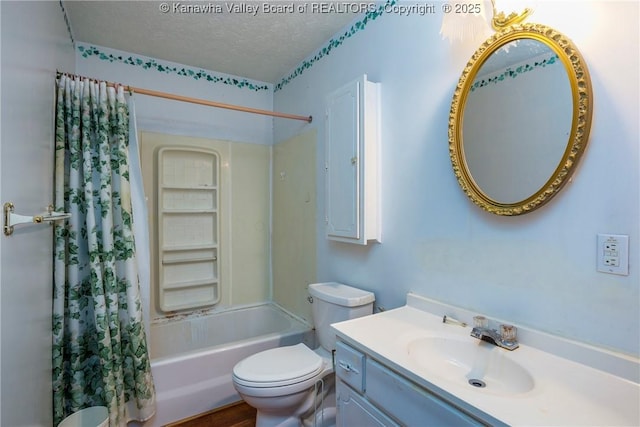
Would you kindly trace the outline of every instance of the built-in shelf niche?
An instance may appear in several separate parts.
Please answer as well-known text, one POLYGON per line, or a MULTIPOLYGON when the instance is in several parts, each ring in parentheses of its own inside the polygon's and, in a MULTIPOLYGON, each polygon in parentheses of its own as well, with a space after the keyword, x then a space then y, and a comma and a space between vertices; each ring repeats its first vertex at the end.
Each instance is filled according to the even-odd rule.
POLYGON ((166 312, 214 305, 220 301, 219 264, 219 232, 220 228, 219 207, 219 156, 212 150, 189 148, 160 148, 157 153, 157 162, 159 171, 157 189, 159 256, 159 276, 158 284, 160 309, 166 312))

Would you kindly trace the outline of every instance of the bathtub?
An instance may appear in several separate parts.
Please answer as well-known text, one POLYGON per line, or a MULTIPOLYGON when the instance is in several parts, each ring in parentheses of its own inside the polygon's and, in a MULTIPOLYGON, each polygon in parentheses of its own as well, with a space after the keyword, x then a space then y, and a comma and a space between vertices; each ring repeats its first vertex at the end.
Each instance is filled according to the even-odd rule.
POLYGON ((148 427, 158 427, 211 410, 224 405, 242 400, 233 387, 231 374, 235 364, 247 356, 266 349, 303 342, 313 348, 314 336, 311 326, 289 314, 276 304, 266 304, 191 317, 154 323, 151 327, 150 340, 151 367, 157 395, 157 411, 153 418, 144 423, 134 423, 129 425, 148 427))

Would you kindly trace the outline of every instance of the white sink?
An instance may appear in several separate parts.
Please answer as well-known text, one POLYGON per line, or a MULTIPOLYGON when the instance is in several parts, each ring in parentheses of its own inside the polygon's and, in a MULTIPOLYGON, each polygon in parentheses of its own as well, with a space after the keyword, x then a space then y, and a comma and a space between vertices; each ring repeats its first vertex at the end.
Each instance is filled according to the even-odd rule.
POLYGON ((454 337, 429 336, 417 338, 407 343, 407 351, 409 359, 430 374, 455 383, 490 394, 511 395, 526 393, 532 390, 535 384, 534 379, 526 369, 509 357, 509 351, 479 340, 464 340, 454 337))
POLYGON ((463 408, 488 425, 503 423, 509 425, 580 426, 640 426, 640 359, 568 340, 518 325, 520 348, 510 351, 471 337, 470 328, 443 323, 443 315, 449 315, 468 323, 472 320, 475 313, 412 294, 407 294, 407 306, 331 325, 339 338, 420 386, 458 407, 463 408), (469 380, 480 380, 486 385, 483 389, 469 384, 469 380))

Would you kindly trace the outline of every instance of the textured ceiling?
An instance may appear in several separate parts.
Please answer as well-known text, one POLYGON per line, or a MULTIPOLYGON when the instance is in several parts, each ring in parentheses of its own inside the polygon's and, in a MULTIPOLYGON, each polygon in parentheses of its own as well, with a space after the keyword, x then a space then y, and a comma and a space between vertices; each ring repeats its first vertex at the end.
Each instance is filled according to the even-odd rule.
POLYGON ((68 1, 63 2, 76 41, 115 49, 150 57, 271 83, 275 83, 307 57, 323 46, 333 35, 352 21, 358 16, 358 8, 338 9, 328 2, 286 1, 209 1, 205 2, 173 1, 68 1))

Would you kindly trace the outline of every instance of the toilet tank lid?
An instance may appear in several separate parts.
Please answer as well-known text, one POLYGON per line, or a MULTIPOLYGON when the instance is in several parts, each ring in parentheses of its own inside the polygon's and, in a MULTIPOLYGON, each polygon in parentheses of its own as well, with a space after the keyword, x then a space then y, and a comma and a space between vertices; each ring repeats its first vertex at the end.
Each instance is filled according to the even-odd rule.
POLYGON ((316 283, 308 285, 308 289, 311 296, 335 304, 348 307, 355 307, 365 305, 375 301, 375 296, 372 292, 366 291, 336 282, 326 282, 322 283, 316 283))

